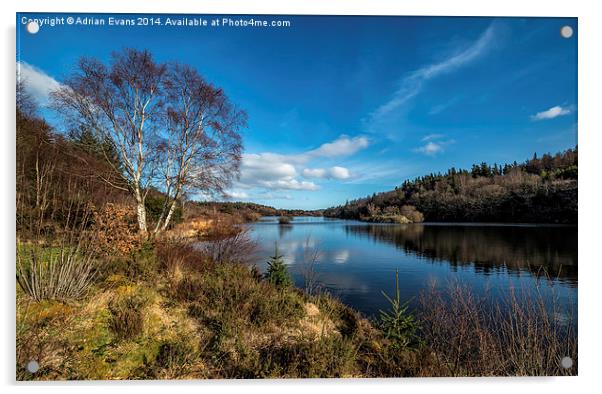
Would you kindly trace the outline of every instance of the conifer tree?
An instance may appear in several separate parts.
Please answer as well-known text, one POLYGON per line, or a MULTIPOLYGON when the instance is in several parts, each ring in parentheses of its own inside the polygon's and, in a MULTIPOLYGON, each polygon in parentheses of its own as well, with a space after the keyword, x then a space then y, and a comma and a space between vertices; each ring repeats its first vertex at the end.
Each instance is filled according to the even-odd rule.
POLYGON ((277 286, 282 288, 292 286, 293 283, 288 271, 282 255, 279 252, 278 248, 276 243, 274 255, 270 257, 269 261, 267 262, 268 268, 266 275, 266 279, 270 282, 277 286))

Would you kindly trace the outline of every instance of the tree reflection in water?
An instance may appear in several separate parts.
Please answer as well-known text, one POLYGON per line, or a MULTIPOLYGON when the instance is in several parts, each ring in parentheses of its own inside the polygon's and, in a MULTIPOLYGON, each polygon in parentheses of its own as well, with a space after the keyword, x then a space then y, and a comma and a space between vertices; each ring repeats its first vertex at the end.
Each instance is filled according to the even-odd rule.
POLYGON ((565 282, 571 286, 577 286, 577 228, 569 226, 535 226, 473 225, 417 224, 400 225, 345 225, 346 233, 392 244, 406 252, 432 262, 445 261, 452 266, 472 265, 477 272, 485 274, 503 268, 513 271, 536 274, 545 273, 551 277, 565 282))

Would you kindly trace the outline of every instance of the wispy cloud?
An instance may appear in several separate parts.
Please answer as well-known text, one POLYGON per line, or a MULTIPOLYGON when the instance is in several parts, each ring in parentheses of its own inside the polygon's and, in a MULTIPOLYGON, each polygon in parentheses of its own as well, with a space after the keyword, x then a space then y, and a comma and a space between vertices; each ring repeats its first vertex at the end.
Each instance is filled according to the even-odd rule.
POLYGON ((545 111, 539 112, 531 116, 531 120, 537 121, 551 119, 562 116, 570 114, 572 112, 572 108, 559 106, 554 106, 545 111))
POLYGON ((443 138, 444 136, 443 134, 433 133, 435 134, 430 134, 425 136, 420 140, 424 141, 428 141, 443 138))
POLYGON ((445 135, 441 134, 429 134, 421 139, 422 142, 425 142, 425 144, 421 146, 414 149, 413 151, 417 153, 421 153, 430 156, 434 156, 444 152, 446 147, 447 146, 456 142, 452 139, 445 139, 445 135))
POLYGON ((50 92, 59 88, 61 84, 42 70, 34 66, 22 61, 17 62, 17 76, 24 86, 27 91, 35 100, 38 104, 44 106, 48 105, 50 92))
POLYGON ((352 184, 387 184, 394 185, 400 183, 403 179, 417 174, 419 167, 414 161, 403 161, 398 156, 397 158, 379 161, 365 161, 358 163, 353 166, 354 172, 351 178, 345 182, 352 184))
POLYGON ((496 28, 493 22, 472 44, 459 50, 453 55, 446 58, 439 62, 426 65, 412 72, 402 79, 399 87, 389 100, 380 106, 369 115, 370 124, 377 124, 385 119, 391 114, 396 112, 410 100, 419 94, 422 90, 425 82, 444 74, 458 69, 474 61, 486 52, 491 46, 495 38, 496 28))
POLYGON ((430 156, 433 156, 439 153, 443 152, 443 145, 439 143, 435 142, 429 142, 425 144, 425 145, 415 149, 415 152, 423 153, 430 156))
POLYGON ((436 115, 446 110, 452 106, 462 98, 461 96, 456 96, 446 102, 433 106, 428 113, 430 115, 436 115))

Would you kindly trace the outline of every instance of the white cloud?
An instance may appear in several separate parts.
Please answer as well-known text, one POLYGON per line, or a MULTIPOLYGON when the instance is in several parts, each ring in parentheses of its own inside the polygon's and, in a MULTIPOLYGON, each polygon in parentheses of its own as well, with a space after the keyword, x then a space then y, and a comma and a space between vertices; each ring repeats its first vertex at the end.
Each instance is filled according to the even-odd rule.
POLYGON ((263 153, 261 154, 244 154, 242 158, 241 174, 240 179, 239 186, 247 188, 260 187, 277 190, 287 189, 290 190, 316 190, 320 188, 312 182, 302 181, 297 180, 298 173, 294 165, 286 162, 286 156, 269 153, 263 153))
POLYGON ((17 77, 23 84, 25 88, 40 105, 44 106, 48 105, 50 92, 59 88, 61 84, 53 78, 40 69, 25 62, 19 61, 21 62, 17 62, 17 77))
POLYGON ((334 159, 338 157, 349 156, 368 146, 370 141, 364 136, 350 137, 346 135, 341 135, 335 140, 321 145, 317 148, 300 153, 287 155, 268 152, 256 154, 244 154, 242 158, 241 173, 239 181, 236 186, 243 189, 260 188, 272 190, 301 190, 312 191, 319 190, 320 186, 311 181, 297 179, 301 174, 306 178, 331 179, 345 180, 351 177, 351 173, 347 168, 336 166, 327 169, 319 168, 305 168, 302 172, 298 168, 306 165, 313 160, 324 159, 334 159))
POLYGON ((362 149, 366 148, 369 144, 368 138, 364 136, 359 136, 351 138, 346 135, 342 135, 334 141, 323 144, 318 148, 307 153, 307 155, 315 157, 335 157, 351 155, 362 149))
POLYGON ((307 178, 325 178, 327 174, 327 173, 326 169, 319 168, 311 169, 307 168, 303 170, 303 175, 307 178))
POLYGON ((249 196, 246 192, 242 191, 228 191, 230 192, 226 192, 226 194, 227 198, 232 199, 247 199, 250 197, 249 196))
POLYGON ((422 67, 406 76, 401 82, 400 86, 390 99, 375 110, 369 117, 369 124, 377 123, 381 121, 389 115, 397 111, 411 99, 420 93, 425 82, 440 75, 453 71, 474 61, 489 49, 495 38, 495 25, 491 24, 481 35, 478 39, 469 46, 461 51, 437 63, 430 64, 422 67))
POLYGON ((263 181, 259 182, 260 185, 266 188, 277 190, 301 190, 312 191, 319 190, 320 187, 314 183, 309 181, 300 181, 296 179, 292 178, 284 178, 270 181, 263 181))
POLYGON ((242 164, 244 175, 250 176, 257 179, 269 179, 285 177, 293 177, 297 175, 295 167, 291 164, 283 162, 284 156, 276 155, 269 153, 263 153, 261 154, 244 154, 243 157, 242 164))
POLYGON ((567 107, 555 106, 545 111, 539 112, 536 114, 531 116, 531 119, 536 121, 541 120, 552 119, 561 116, 567 115, 571 113, 571 109, 567 107))
POLYGON ((443 152, 443 147, 440 143, 432 142, 432 141, 427 143, 423 146, 415 149, 416 152, 423 153, 427 155, 433 156, 439 153, 443 152))
POLYGON ((424 155, 434 156, 445 151, 446 146, 454 143, 455 141, 451 139, 445 140, 444 141, 445 135, 441 134, 431 134, 422 138, 422 141, 427 143, 422 146, 414 149, 414 152, 421 153, 426 154, 424 155))
MULTIPOLYGON (((232 190, 226 191, 225 196, 224 195, 225 200, 248 201, 275 200, 292 200, 293 196, 289 194, 276 193, 272 192, 268 192, 248 193, 247 191, 234 189, 232 190)), ((215 196, 207 196, 206 200, 212 200, 215 196)))
POLYGON ((337 179, 344 180, 342 179, 347 179, 351 177, 351 175, 348 169, 343 167, 337 166, 333 166, 330 170, 331 177, 337 179))
POLYGON ((339 263, 342 264, 347 262, 348 261, 351 254, 349 250, 347 249, 343 249, 333 253, 333 259, 332 259, 335 263, 339 263))
POLYGON ((318 168, 312 168, 314 169, 307 168, 303 170, 303 176, 307 178, 311 178, 334 179, 343 180, 351 178, 351 173, 347 168, 339 166, 335 166, 328 169, 318 168))

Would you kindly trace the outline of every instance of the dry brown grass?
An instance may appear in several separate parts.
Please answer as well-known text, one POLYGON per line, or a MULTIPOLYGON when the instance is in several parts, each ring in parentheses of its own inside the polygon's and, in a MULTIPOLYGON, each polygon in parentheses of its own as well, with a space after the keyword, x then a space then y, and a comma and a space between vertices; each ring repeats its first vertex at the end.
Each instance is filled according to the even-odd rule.
POLYGON ((202 249, 206 254, 210 260, 216 263, 253 263, 256 257, 257 247, 257 242, 251 238, 248 228, 236 228, 236 233, 212 240, 203 243, 202 249))
POLYGON ((195 243, 190 241, 181 239, 175 240, 163 240, 156 242, 155 247, 156 254, 159 264, 160 269, 166 271, 172 275, 181 275, 183 271, 197 271, 205 269, 207 266, 212 264, 204 250, 195 243))
POLYGON ((177 224, 174 228, 168 231, 167 236, 174 238, 201 238, 206 236, 210 233, 213 226, 213 220, 209 218, 192 218, 187 220, 182 223, 177 224))
POLYGON ((427 345, 433 350, 435 361, 429 374, 443 376, 544 376, 577 375, 577 339, 576 328, 569 322, 556 319, 561 311, 559 305, 553 301, 546 303, 542 294, 513 289, 508 290, 500 301, 493 301, 487 297, 478 297, 467 287, 457 283, 452 283, 443 292, 434 285, 421 297, 422 311, 420 318, 422 333, 427 345), (571 357, 575 363, 571 369, 566 369, 561 366, 561 359, 566 356, 571 357))

